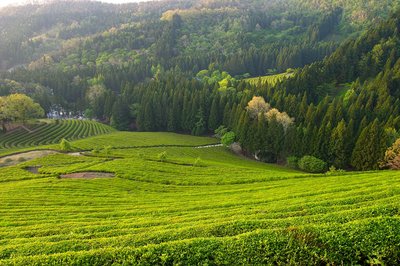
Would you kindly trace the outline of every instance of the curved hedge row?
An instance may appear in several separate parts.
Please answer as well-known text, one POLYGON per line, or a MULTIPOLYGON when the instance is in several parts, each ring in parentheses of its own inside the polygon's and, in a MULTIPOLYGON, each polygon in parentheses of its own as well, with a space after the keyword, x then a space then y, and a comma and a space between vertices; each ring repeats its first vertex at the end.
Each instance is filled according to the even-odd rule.
MULTIPOLYGON (((85 181, 42 178, 24 181, 23 185, 17 182, 4 182, 0 187, 0 221, 6 226, 0 226, 0 265, 369 265, 376 264, 397 265, 400 257, 399 174, 394 171, 353 175, 287 179, 271 182, 257 182, 248 184, 193 186, 167 186, 154 183, 137 182, 120 178, 85 181)), ((79 167, 92 170, 88 165, 97 158, 56 155, 50 158, 42 158, 36 162, 45 165, 46 174, 75 170, 79 167)), ((137 157, 131 157, 116 164, 115 171, 122 172, 135 167, 130 163, 141 160, 137 157)), ((151 175, 165 176, 171 170, 166 167, 162 171, 149 171, 151 175)), ((236 168, 231 164, 231 173, 246 171, 246 164, 236 168)), ((5 168, 0 177, 8 178, 15 168, 5 168)), ((142 161, 144 169, 155 162, 142 161)), ((17 174, 29 178, 30 172, 17 174)), ((195 169, 190 172, 194 177, 197 173, 195 169)), ((215 177, 210 166, 209 175, 215 177)), ((109 166, 109 161, 102 164, 109 166)), ((213 167, 222 166, 216 163, 213 167)))
POLYGON ((3 265, 155 265, 323 265, 327 264, 348 265, 371 265, 386 262, 390 265, 398 265, 397 259, 400 252, 393 243, 398 243, 400 239, 399 234, 395 231, 400 229, 400 220, 393 218, 381 218, 376 221, 363 221, 354 225, 337 226, 331 230, 323 227, 309 228, 303 228, 292 231, 288 230, 258 230, 253 232, 232 237, 219 237, 197 238, 167 242, 156 245, 152 244, 139 247, 115 247, 97 248, 81 251, 70 251, 46 255, 22 256, 0 261, 3 265), (368 256, 369 252, 375 248, 377 242, 382 246, 379 258, 368 256), (349 247, 352 247, 351 256, 342 256, 349 253, 349 247), (366 241, 364 235, 368 235, 371 238, 366 241), (348 234, 352 237, 350 241, 348 234))
POLYGON ((31 128, 32 132, 29 132, 22 128, 16 130, 8 133, 0 135, 0 149, 27 147, 32 146, 50 144, 59 143, 61 139, 73 140, 109 133, 114 131, 114 129, 106 125, 94 121, 80 120, 57 120, 51 123, 44 123, 35 125, 31 128))

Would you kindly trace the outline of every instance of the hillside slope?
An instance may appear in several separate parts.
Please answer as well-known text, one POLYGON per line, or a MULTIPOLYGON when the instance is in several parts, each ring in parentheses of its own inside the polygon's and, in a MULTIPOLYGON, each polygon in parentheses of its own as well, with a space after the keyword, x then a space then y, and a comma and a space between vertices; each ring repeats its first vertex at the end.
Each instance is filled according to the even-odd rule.
POLYGON ((56 1, 46 5, 31 5, 0 10, 0 70, 10 70, 12 74, 5 72, 1 77, 24 83, 35 82, 52 89, 58 97, 54 101, 67 109, 75 110, 81 107, 76 105, 88 89, 91 79, 102 75, 106 89, 119 93, 127 83, 137 83, 154 76, 157 65, 166 70, 177 67, 193 74, 213 63, 221 70, 226 70, 234 76, 248 73, 252 76, 263 76, 268 70, 283 72, 288 68, 300 67, 322 59, 333 52, 337 46, 349 37, 386 18, 396 7, 396 0, 386 0, 378 5, 375 0, 349 2, 325 0, 316 2, 311 0, 257 1, 179 1, 173 0, 153 3, 114 5, 88 1, 78 1, 74 2, 56 1))
MULTIPOLYGON (((312 176, 292 170, 243 159, 232 154, 224 148, 164 147, 113 149, 107 156, 101 152, 93 157, 58 154, 23 163, 17 166, 2 168, 0 174, 0 265, 70 264, 107 265, 129 263, 137 265, 160 264, 176 264, 195 265, 207 263, 235 265, 239 262, 249 265, 270 264, 367 264, 378 261, 387 264, 396 264, 400 257, 398 250, 400 225, 399 214, 400 181, 398 172, 388 172, 354 173, 335 176, 316 175, 312 176), (89 179, 69 178, 56 178, 62 174, 96 171, 114 173, 115 177, 89 179), (26 171, 26 167, 41 165, 37 175, 26 171), (163 151, 168 155, 162 161, 157 157, 163 151)), ((114 146, 148 145, 152 137, 156 144, 160 139, 180 140, 182 136, 164 135, 152 136, 147 133, 114 133, 126 136, 112 141, 114 146), (146 141, 141 144, 134 137, 141 134, 146 141)), ((187 136, 186 142, 202 144, 207 140, 187 136)), ((95 149, 95 143, 87 139, 79 141, 80 145, 88 144, 95 149)))

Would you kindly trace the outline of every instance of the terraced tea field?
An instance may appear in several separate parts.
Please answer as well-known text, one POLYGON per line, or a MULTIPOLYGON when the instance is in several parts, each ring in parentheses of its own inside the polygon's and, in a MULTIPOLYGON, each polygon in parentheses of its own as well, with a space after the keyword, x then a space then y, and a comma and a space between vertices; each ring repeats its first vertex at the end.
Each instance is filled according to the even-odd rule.
POLYGON ((195 148, 202 145, 215 143, 215 139, 194 137, 165 133, 111 133, 108 143, 106 135, 73 142, 74 147, 84 150, 105 144, 114 146, 109 154, 87 152, 85 156, 73 156, 66 154, 54 154, 0 169, 0 265, 239 265, 287 264, 295 265, 328 264, 376 264, 397 265, 400 258, 400 172, 357 173, 334 176, 306 174, 274 165, 264 164, 238 157, 223 147, 195 148), (114 178, 57 178, 63 173, 104 172, 116 174, 114 178), (37 167, 39 174, 26 171, 26 167, 37 167), (165 152, 165 156, 161 160, 159 155, 165 152))
POLYGON ((46 122, 37 123, 30 127, 30 131, 24 128, 20 128, 5 134, 0 134, 0 150, 35 146, 55 143, 59 143, 62 138, 70 140, 78 139, 112 132, 116 131, 110 127, 94 121, 78 120, 61 120, 57 121, 53 120, 45 120, 46 122))

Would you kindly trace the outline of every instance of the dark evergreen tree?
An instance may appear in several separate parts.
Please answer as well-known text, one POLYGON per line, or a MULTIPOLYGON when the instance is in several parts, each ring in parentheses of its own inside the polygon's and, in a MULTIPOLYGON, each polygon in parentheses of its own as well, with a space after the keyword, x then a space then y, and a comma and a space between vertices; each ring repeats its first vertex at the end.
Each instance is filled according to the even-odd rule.
POLYGON ((130 110, 128 106, 124 100, 120 98, 118 98, 114 104, 112 110, 111 122, 111 126, 119 130, 129 130, 130 116, 130 110))
POLYGON ((343 170, 348 164, 347 158, 348 159, 347 136, 347 131, 346 124, 344 120, 341 120, 337 126, 333 130, 330 139, 330 144, 329 151, 332 161, 331 161, 334 166, 343 170))
POLYGON ((214 98, 211 105, 210 113, 208 123, 208 129, 211 131, 213 131, 219 127, 221 122, 219 120, 219 114, 218 99, 216 98, 214 98))
POLYGON ((385 134, 384 130, 380 126, 377 119, 363 130, 362 131, 357 141, 354 149, 352 155, 352 160, 351 162, 352 166, 358 170, 374 170, 379 169, 379 163, 382 159, 384 155, 386 148, 386 141, 385 134))

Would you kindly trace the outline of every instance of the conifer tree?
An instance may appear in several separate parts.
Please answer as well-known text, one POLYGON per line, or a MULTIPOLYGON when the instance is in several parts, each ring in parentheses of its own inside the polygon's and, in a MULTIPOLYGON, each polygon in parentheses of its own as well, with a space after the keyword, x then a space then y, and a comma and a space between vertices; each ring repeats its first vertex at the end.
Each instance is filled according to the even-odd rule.
POLYGON ((214 131, 220 124, 220 122, 218 118, 219 116, 218 111, 219 113, 218 106, 218 102, 217 98, 214 98, 211 105, 210 113, 208 123, 208 129, 212 131, 214 131))
POLYGON ((199 136, 205 133, 206 127, 206 125, 204 119, 204 114, 202 109, 200 108, 196 116, 196 122, 193 129, 192 130, 192 135, 199 136))
POLYGON ((127 130, 129 129, 130 115, 130 111, 128 106, 125 101, 121 100, 123 99, 118 98, 114 104, 112 110, 111 122, 111 126, 119 130, 127 130))
POLYGON ((380 161, 383 157, 386 149, 386 140, 384 130, 380 126, 377 119, 363 130, 362 131, 357 141, 354 149, 352 155, 352 159, 351 164, 358 170, 374 170, 379 169, 379 165, 380 161))
POLYGON ((332 159, 332 163, 335 167, 343 169, 347 166, 347 146, 346 142, 347 132, 346 124, 344 120, 341 120, 337 126, 333 130, 330 138, 330 142, 329 151, 332 159))

